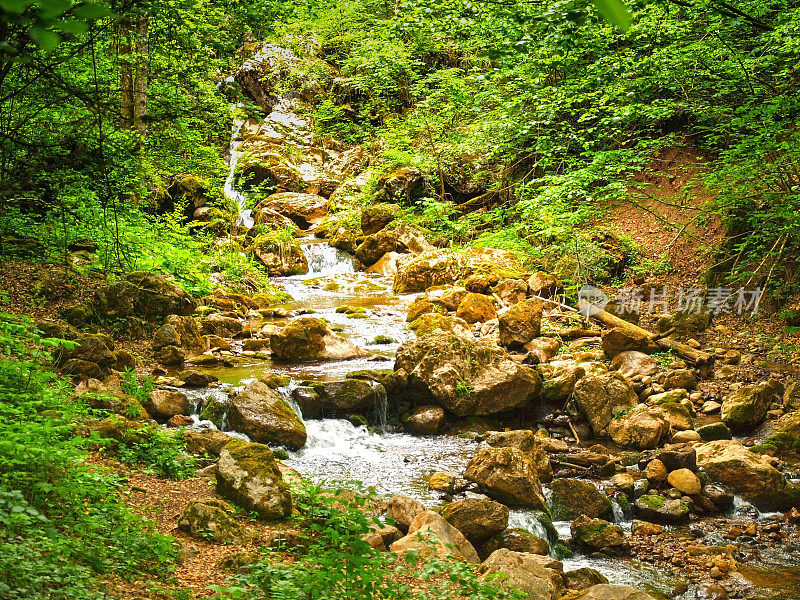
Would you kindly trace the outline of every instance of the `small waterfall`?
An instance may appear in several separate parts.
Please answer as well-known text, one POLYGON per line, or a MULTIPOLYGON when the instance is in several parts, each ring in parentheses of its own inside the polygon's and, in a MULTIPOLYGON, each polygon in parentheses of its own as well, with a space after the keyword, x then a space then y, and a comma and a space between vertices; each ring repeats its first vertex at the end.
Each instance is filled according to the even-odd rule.
MULTIPOLYGON (((384 389, 381 387, 382 393, 379 393, 374 409, 374 420, 378 425, 379 429, 384 433, 388 431, 388 403, 387 396, 384 389)), ((370 382, 374 390, 380 385, 376 382, 370 382)))
POLYGON ((626 519, 624 511, 620 503, 616 498, 610 497, 609 499, 611 504, 613 516, 613 522, 617 524, 625 523, 626 519))
MULTIPOLYGON (((254 218, 250 209, 245 209, 247 198, 245 194, 237 189, 234 184, 235 172, 239 159, 243 153, 238 150, 243 141, 236 139, 245 121, 236 119, 233 122, 231 138, 229 149, 229 172, 226 180, 224 184, 224 193, 225 197, 235 201, 239 207, 240 213, 235 225, 245 227, 249 229, 254 226, 254 218)), ((240 105, 234 105, 234 110, 240 105)))
POLYGON ((356 272, 354 261, 350 255, 343 251, 333 247, 326 243, 322 242, 310 242, 301 244, 301 249, 308 262, 309 270, 307 274, 303 276, 304 278, 352 273, 356 272))

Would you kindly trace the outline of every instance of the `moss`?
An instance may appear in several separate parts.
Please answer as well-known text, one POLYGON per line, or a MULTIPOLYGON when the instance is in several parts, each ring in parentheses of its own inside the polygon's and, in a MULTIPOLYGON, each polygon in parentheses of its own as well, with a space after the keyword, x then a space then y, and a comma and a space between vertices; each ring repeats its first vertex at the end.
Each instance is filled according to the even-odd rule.
POLYGON ((222 429, 223 421, 227 411, 228 405, 218 400, 211 400, 202 411, 200 414, 200 419, 211 421, 218 429, 222 429))
POLYGON ((646 495, 642 495, 639 500, 644 504, 654 509, 660 509, 664 507, 666 500, 664 497, 660 496, 646 495))
POLYGON ((572 550, 564 544, 558 541, 553 547, 553 551, 555 556, 558 560, 562 560, 573 556, 572 550))
POLYGON ((275 459, 280 460, 285 460, 289 459, 289 455, 287 450, 283 448, 276 448, 272 450, 275 459))
POLYGON ((394 339, 388 336, 382 335, 378 335, 373 339, 373 344, 382 345, 395 343, 394 339))

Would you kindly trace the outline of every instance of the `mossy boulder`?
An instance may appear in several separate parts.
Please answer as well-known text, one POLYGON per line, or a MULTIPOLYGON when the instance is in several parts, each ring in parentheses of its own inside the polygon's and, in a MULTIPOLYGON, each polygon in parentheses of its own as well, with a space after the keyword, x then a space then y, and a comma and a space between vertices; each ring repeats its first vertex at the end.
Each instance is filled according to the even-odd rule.
POLYGON ((563 565, 557 561, 535 554, 516 552, 505 548, 501 548, 492 553, 480 566, 479 573, 485 577, 497 574, 503 575, 496 580, 500 586, 515 591, 520 589, 527 597, 539 600, 556 600, 563 595, 563 584, 562 577, 563 565))
POLYGON ((574 387, 573 396, 576 405, 586 417, 590 424, 595 435, 599 437, 607 434, 608 427, 615 417, 633 409, 638 405, 639 400, 631 384, 624 376, 617 372, 612 372, 604 375, 587 375, 578 380, 574 387))
POLYGON ((696 429, 702 440, 702 441, 707 442, 719 440, 728 440, 732 439, 732 433, 727 425, 722 422, 717 422, 701 426, 696 429))
POLYGON ((203 337, 199 326, 195 319, 189 316, 175 315, 168 315, 165 319, 163 325, 154 332, 152 343, 153 350, 157 351, 166 346, 174 346, 191 353, 201 353, 208 349, 207 342, 203 337))
POLYGON ((284 362, 301 362, 319 360, 339 360, 367 356, 367 352, 359 348, 354 344, 330 331, 324 321, 314 318, 300 318, 292 321, 279 331, 270 336, 270 347, 276 360, 284 362))
POLYGON ((424 177, 420 170, 415 167, 407 166, 398 168, 380 177, 377 181, 375 187, 376 196, 381 202, 398 204, 411 206, 426 194, 426 186, 424 177))
POLYGON ((537 298, 530 298, 519 302, 501 315, 498 320, 499 340, 501 345, 511 348, 521 348, 540 335, 543 306, 542 301, 537 298))
POLYGON ((467 465, 465 473, 466 478, 477 483, 483 492, 492 498, 510 506, 528 507, 543 510, 547 509, 536 467, 527 455, 517 448, 485 448, 478 451, 467 465))
POLYGON ((605 520, 597 518, 591 518, 585 515, 581 515, 571 523, 570 530, 572 538, 578 545, 591 550, 604 550, 623 547, 627 545, 627 539, 623 531, 620 527, 605 520))
POLYGON ((94 303, 96 313, 104 318, 115 319, 135 316, 150 320, 173 314, 190 315, 198 305, 190 295, 163 277, 154 273, 139 271, 127 274, 124 279, 99 289, 95 292, 94 303))
POLYGON ((471 543, 476 544, 482 542, 488 538, 505 530, 508 526, 509 511, 507 507, 495 501, 477 498, 467 498, 446 505, 439 511, 446 521, 458 529, 471 543))
POLYGON ((505 352, 490 341, 479 341, 444 332, 435 332, 401 344, 397 352, 394 371, 406 379, 406 392, 421 403, 435 403, 458 416, 483 416, 525 407, 541 393, 541 380, 537 372, 512 360, 505 352))
POLYGON ((558 478, 551 483, 551 491, 550 506, 553 519, 559 521, 572 520, 582 515, 594 518, 610 519, 612 515, 612 506, 608 497, 597 489, 590 481, 564 478, 558 478))
POLYGON ((362 210, 360 219, 361 227, 363 234, 369 236, 378 232, 398 217, 403 212, 397 204, 383 203, 379 203, 362 210))
POLYGON ((733 431, 746 432, 762 423, 772 403, 780 403, 785 390, 782 384, 775 379, 771 379, 757 384, 744 386, 728 395, 723 401, 721 411, 721 418, 733 431))
POLYGON ((234 511, 232 507, 223 501, 214 499, 208 499, 191 502, 183 511, 178 519, 178 529, 184 531, 193 537, 221 544, 232 544, 241 545, 249 543, 252 539, 252 535, 233 518, 234 511))
POLYGON ((308 262, 306 257, 296 240, 279 238, 274 234, 262 234, 255 238, 249 250, 264 266, 270 276, 288 276, 308 273, 309 269, 308 262))
POLYGON ((677 525, 688 522, 690 515, 690 510, 688 505, 680 499, 675 498, 669 499, 659 495, 644 494, 634 502, 634 511, 639 519, 656 523, 677 525))
POLYGON ((603 584, 608 584, 608 579, 601 573, 595 569, 588 567, 583 567, 575 570, 565 572, 563 576, 564 584, 567 590, 585 590, 593 586, 603 584))
POLYGON ((404 430, 411 434, 420 435, 433 435, 439 433, 445 422, 445 412, 441 407, 429 405, 415 408, 403 421, 404 430))
POLYGON ((502 548, 506 548, 515 552, 522 552, 541 555, 548 555, 550 548, 548 541, 524 529, 518 528, 509 528, 493 536, 484 542, 481 547, 481 552, 483 556, 487 556, 496 550, 502 548))
MULTIPOLYGON (((608 426, 608 432, 615 443, 624 448, 630 448, 642 450, 655 448, 670 432, 670 423, 669 414, 661 407, 652 407, 641 404, 612 419, 608 426)), ((679 405, 672 404, 671 406, 683 408, 679 405)))
POLYGON ((367 236, 355 251, 355 256, 364 264, 369 266, 375 263, 382 257, 390 252, 407 253, 418 255, 426 251, 434 250, 433 246, 429 243, 422 232, 413 226, 400 222, 394 222, 372 235, 367 236))
POLYGON ((325 197, 314 194, 290 192, 285 192, 269 195, 260 207, 272 210, 288 218, 302 229, 307 229, 322 220, 329 211, 329 202, 325 197))
POLYGON ((492 447, 511 447, 516 448, 526 453, 535 466, 540 480, 544 483, 549 483, 553 478, 553 471, 552 466, 543 445, 542 439, 536 436, 532 430, 514 430, 490 433, 485 440, 486 444, 492 447))
POLYGON ((191 411, 192 405, 187 396, 180 392, 166 389, 155 389, 150 392, 148 399, 143 405, 149 414, 161 422, 165 422, 170 418, 176 415, 187 415, 191 411))
POLYGON ((477 323, 483 323, 491 320, 497 317, 493 299, 483 294, 467 293, 459 305, 456 311, 456 317, 461 319, 470 324, 477 323))
POLYGON ((217 490, 222 496, 248 510, 254 511, 267 520, 281 519, 289 515, 292 509, 292 500, 288 486, 284 481, 270 449, 265 445, 237 440, 229 443, 221 450, 217 468, 217 490))
POLYGON ((409 328, 418 336, 423 336, 439 330, 443 332, 448 332, 463 336, 471 335, 469 324, 465 321, 459 318, 442 314, 434 313, 427 313, 420 316, 410 323, 409 328))
POLYGON ((265 444, 282 445, 290 449, 300 449, 305 443, 307 434, 303 423, 284 397, 261 381, 254 381, 247 385, 243 391, 230 400, 228 414, 229 428, 247 435, 254 441, 265 444))

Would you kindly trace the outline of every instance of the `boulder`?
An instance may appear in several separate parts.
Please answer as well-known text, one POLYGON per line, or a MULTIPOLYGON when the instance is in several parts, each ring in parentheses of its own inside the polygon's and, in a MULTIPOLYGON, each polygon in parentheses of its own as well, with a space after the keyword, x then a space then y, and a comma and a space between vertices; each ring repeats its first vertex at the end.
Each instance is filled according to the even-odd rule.
POLYGON ((580 545, 591 550, 603 550, 611 548, 619 548, 627 545, 627 539, 621 527, 599 518, 591 518, 585 515, 581 515, 572 522, 570 528, 571 535, 573 540, 580 545))
POLYGON ((366 273, 376 274, 388 277, 394 277, 397 272, 397 267, 399 259, 405 255, 395 252, 389 252, 385 254, 372 265, 365 269, 366 273))
POLYGON ((548 541, 523 529, 515 528, 509 528, 487 540, 483 545, 481 549, 484 555, 488 555, 501 548, 506 548, 515 552, 522 552, 547 556, 550 550, 550 546, 548 541))
POLYGON ((229 443, 221 450, 217 468, 217 490, 219 494, 248 510, 255 511, 261 517, 268 520, 280 519, 289 515, 292 509, 292 500, 288 486, 284 481, 276 464, 271 450, 265 445, 236 440, 229 443))
POLYGON ((656 523, 673 525, 682 524, 688 522, 690 515, 690 508, 682 499, 669 499, 659 495, 646 494, 639 497, 635 502, 634 507, 634 511, 639 519, 656 523))
POLYGON ((420 170, 415 167, 406 166, 398 168, 391 172, 380 177, 376 183, 375 188, 376 198, 383 202, 412 206, 418 200, 426 195, 426 187, 424 178, 420 170))
POLYGON ((669 416, 661 407, 652 407, 640 404, 628 412, 612 419, 608 426, 608 432, 616 444, 624 448, 643 449, 653 449, 670 433, 670 421, 669 416))
POLYGON ((153 351, 157 351, 166 346, 174 346, 192 353, 202 353, 208 349, 207 341, 202 336, 202 332, 195 319, 189 316, 169 315, 165 319, 163 325, 154 332, 152 344, 153 351))
POLYGON ((619 585, 599 584, 591 587, 585 590, 576 596, 570 596, 570 600, 656 600, 653 596, 631 587, 619 585))
POLYGON ((662 315, 658 320, 656 326, 659 332, 665 332, 674 329, 679 334, 688 334, 701 333, 707 329, 710 325, 712 320, 712 313, 703 311, 699 312, 693 312, 681 311, 662 315))
POLYGON ((172 314, 189 315, 196 310, 197 304, 190 295, 163 277, 153 273, 140 271, 127 274, 124 278, 110 285, 100 288, 95 292, 94 301, 96 314, 109 319, 121 319, 134 316, 152 320, 172 314))
POLYGON ((389 252, 409 253, 415 255, 435 249, 426 239, 421 231, 406 223, 396 222, 367 237, 355 250, 356 257, 365 265, 372 265, 389 252))
POLYGON ((445 420, 445 414, 443 409, 438 406, 422 406, 413 410, 411 414, 403 421, 404 428, 407 432, 418 435, 433 435, 439 432, 444 424, 445 420))
POLYGON ((487 437, 485 441, 489 446, 496 447, 510 447, 517 448, 526 453, 536 468, 540 480, 544 483, 548 483, 552 481, 553 475, 552 467, 546 453, 542 439, 538 437, 530 430, 514 430, 510 431, 490 433, 487 437))
POLYGON ((559 521, 570 521, 582 515, 592 518, 610 519, 612 515, 612 506, 608 497, 600 491, 589 481, 574 479, 555 479, 551 484, 551 495, 550 500, 552 519, 559 521))
POLYGON ((274 211, 290 219, 301 229, 306 229, 322 220, 329 210, 329 203, 327 199, 319 195, 293 192, 284 192, 270 195, 264 200, 263 207, 274 211))
POLYGON ((658 351, 659 347, 646 333, 631 329, 620 327, 615 327, 609 330, 604 330, 601 336, 603 349, 606 355, 612 359, 622 352, 629 351, 638 351, 644 353, 650 353, 658 351))
POLYGON ((684 494, 691 495, 695 495, 699 494, 702 488, 702 483, 697 475, 689 469, 681 468, 670 472, 667 479, 669 484, 684 494))
POLYGON ((474 548, 458 529, 452 526, 439 514, 428 510, 417 515, 410 523, 407 535, 393 543, 390 548, 392 552, 403 553, 414 550, 419 552, 424 556, 430 553, 440 557, 448 556, 471 563, 479 563, 479 558, 474 548))
POLYGON ((361 213, 361 226, 363 234, 367 236, 375 234, 397 218, 402 212, 399 206, 392 204, 384 203, 374 205, 363 209, 361 213))
POLYGON ((456 317, 461 319, 470 324, 479 322, 483 323, 496 318, 496 314, 493 300, 488 296, 482 294, 468 293, 461 302, 458 307, 456 313, 456 317))
POLYGON ((507 505, 527 507, 546 510, 546 504, 536 466, 524 452, 515 448, 485 448, 478 451, 466 466, 465 478, 476 482, 485 494, 507 505))
POLYGON ((611 365, 612 369, 618 371, 623 375, 630 379, 638 377, 650 376, 654 375, 660 370, 656 359, 644 353, 636 351, 626 351, 618 354, 613 358, 611 365))
POLYGON ((542 397, 544 401, 562 405, 572 397, 576 383, 585 376, 586 372, 584 367, 572 364, 555 368, 550 365, 540 365, 538 368, 543 377, 543 388, 542 397))
POLYGON ((332 381, 313 384, 312 388, 317 392, 323 404, 334 414, 343 415, 358 413, 364 414, 373 412, 386 401, 386 391, 383 385, 370 381, 359 379, 347 379, 340 381, 332 381))
POLYGON ((787 385, 783 398, 783 403, 785 411, 795 411, 800 410, 800 382, 795 381, 787 385))
POLYGON ((585 590, 593 586, 603 584, 608 584, 608 579, 598 571, 589 567, 584 567, 571 571, 565 572, 563 576, 563 581, 567 590, 585 590))
POLYGON ((542 301, 537 298, 532 298, 521 301, 502 314, 498 320, 498 327, 500 344, 510 348, 521 348, 540 335, 541 327, 541 322, 543 307, 542 301))
POLYGON ((599 437, 605 435, 609 425, 616 415, 623 411, 633 410, 638 404, 638 397, 629 381, 618 372, 612 372, 604 375, 587 375, 578 380, 574 387, 573 398, 577 406, 586 417, 590 424, 595 435, 599 437))
POLYGON ((513 590, 517 589, 527 594, 531 598, 539 600, 556 600, 562 596, 563 590, 562 573, 558 570, 543 566, 540 555, 512 551, 504 547, 492 553, 479 567, 479 573, 485 576, 497 573, 501 573, 505 576, 497 580, 502 587, 507 587, 513 590))
POLYGON ((432 333, 438 330, 442 332, 448 332, 469 339, 472 335, 469 324, 459 318, 435 313, 428 313, 422 315, 411 323, 408 327, 419 337, 432 333))
POLYGON ((300 318, 290 322, 278 332, 270 335, 270 347, 276 360, 284 362, 299 362, 319 360, 340 360, 368 356, 368 353, 347 340, 331 332, 322 320, 313 318, 300 318))
POLYGON ((409 527, 414 518, 426 510, 425 506, 419 501, 408 496, 400 495, 395 495, 389 500, 386 515, 387 519, 391 519, 396 527, 405 534, 409 531, 409 527))
POLYGON ((218 457, 223 447, 236 438, 216 429, 208 429, 200 431, 189 429, 184 432, 184 437, 187 452, 193 455, 202 456, 218 457))
POLYGON ((230 544, 243 545, 249 543, 253 537, 232 516, 235 510, 226 503, 215 499, 205 499, 207 500, 192 501, 183 511, 178 519, 178 529, 184 531, 193 537, 221 544, 230 544))
POLYGON ((697 463, 708 475, 710 480, 721 484, 762 510, 781 510, 789 507, 790 502, 786 488, 786 481, 782 473, 770 464, 770 457, 759 455, 749 451, 737 440, 719 440, 696 445, 697 463))
POLYGON ((152 417, 161 422, 165 422, 175 415, 188 415, 192 408, 190 401, 183 393, 176 391, 164 389, 154 389, 150 393, 144 407, 152 417))
POLYGON ((84 376, 90 379, 103 379, 118 362, 118 357, 114 350, 114 344, 110 337, 102 334, 81 334, 74 341, 78 343, 76 347, 68 350, 60 347, 54 352, 55 363, 67 374, 84 376))
POLYGON ((468 498, 445 505, 440 511, 441 516, 462 533, 471 543, 476 544, 482 542, 488 538, 505 530, 508 526, 509 509, 496 501, 476 498, 468 498))
POLYGON ((557 294, 562 288, 561 284, 555 276, 542 271, 539 271, 530 276, 527 283, 530 294, 547 298, 551 298, 557 294))
POLYGON ((501 280, 494 286, 493 291, 506 305, 513 306, 526 299, 528 291, 528 285, 525 280, 519 279, 507 278, 501 280))
POLYGON ((546 337, 538 337, 525 344, 524 348, 528 353, 525 362, 529 364, 540 364, 548 362, 557 355, 561 344, 558 340, 546 337))
POLYGON ((446 307, 439 301, 433 301, 424 295, 421 295, 410 305, 407 312, 406 321, 410 323, 416 320, 423 315, 436 313, 446 315, 447 311, 446 307))
POLYGON ((285 398, 264 383, 257 380, 247 385, 243 391, 230 400, 228 413, 229 425, 231 429, 245 434, 258 443, 281 445, 293 450, 301 448, 306 442, 306 430, 302 421, 293 410, 285 398))
POLYGON ((698 427, 696 431, 700 436, 702 441, 709 442, 719 440, 728 440, 732 439, 732 433, 727 425, 722 422, 717 422, 698 427))
POLYGON ((232 337, 242 332, 243 328, 243 324, 239 319, 215 313, 208 316, 201 321, 202 328, 205 333, 211 335, 217 335, 221 337, 232 337))
POLYGON ((428 487, 430 490, 439 491, 447 494, 451 494, 453 493, 456 481, 456 477, 453 473, 445 471, 441 471, 432 474, 428 481, 428 487))
POLYGON ((278 277, 305 274, 309 271, 308 261, 300 246, 295 240, 283 241, 278 241, 269 236, 259 236, 253 242, 249 249, 252 254, 263 264, 269 276, 278 277))
POLYGON ((765 417, 770 405, 774 402, 781 403, 784 392, 782 384, 773 378, 769 380, 758 384, 744 386, 733 392, 724 399, 721 409, 721 419, 732 431, 745 432, 761 424, 765 417))
POLYGON ((515 362, 502 350, 489 341, 478 341, 446 332, 435 332, 404 343, 397 349, 395 370, 398 374, 402 372, 407 379, 406 391, 419 402, 431 402, 439 405, 458 416, 482 416, 504 412, 526 406, 541 393, 541 379, 533 369, 515 362))

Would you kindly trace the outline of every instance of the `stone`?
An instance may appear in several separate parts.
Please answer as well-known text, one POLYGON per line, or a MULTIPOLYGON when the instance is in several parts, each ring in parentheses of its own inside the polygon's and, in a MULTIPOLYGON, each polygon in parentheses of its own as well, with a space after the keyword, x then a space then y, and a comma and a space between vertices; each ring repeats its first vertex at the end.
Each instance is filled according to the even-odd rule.
POLYGON ((653 596, 631 587, 621 585, 599 584, 591 587, 585 590, 578 595, 570 598, 570 600, 656 600, 653 596))
POLYGON ((663 532, 664 529, 662 525, 645 521, 633 519, 631 526, 631 531, 632 535, 641 536, 657 535, 663 532))
POLYGON ((538 600, 556 600, 561 597, 563 590, 562 574, 559 570, 543 567, 540 561, 542 557, 538 555, 512 551, 505 548, 501 548, 492 553, 481 565, 478 571, 481 575, 486 576, 501 572, 505 577, 496 580, 503 587, 507 587, 513 590, 519 590, 538 600))
POLYGON ((727 425, 721 421, 716 423, 710 423, 697 428, 697 433, 704 442, 712 442, 718 440, 727 440, 732 439, 733 435, 727 425))
POLYGON ((705 414, 712 414, 720 411, 721 407, 721 403, 711 400, 710 400, 703 403, 701 408, 701 412, 705 414))
POLYGON ((784 475, 770 463, 770 457, 759 455, 749 451, 737 440, 718 440, 696 445, 697 463, 708 475, 710 481, 721 484, 762 510, 783 510, 791 505, 784 475))
POLYGON ((254 511, 267 520, 276 520, 288 516, 292 509, 292 500, 288 486, 284 481, 277 467, 271 450, 266 445, 235 440, 222 447, 217 467, 217 490, 219 494, 248 510, 254 511))
POLYGON ((783 398, 784 409, 788 411, 795 411, 800 410, 800 382, 791 382, 786 388, 783 398))
POLYGON ((695 374, 693 370, 685 369, 674 369, 665 371, 662 384, 665 390, 683 389, 688 390, 692 390, 696 388, 697 382, 695 374))
POLYGON ((697 467, 696 452, 692 444, 673 444, 656 451, 642 455, 640 459, 640 467, 645 465, 650 459, 656 459, 660 461, 668 472, 680 469, 687 469, 691 471, 696 471, 697 467))
POLYGON ((307 434, 303 422, 292 409, 286 399, 263 382, 256 380, 247 385, 244 390, 231 399, 228 412, 229 425, 231 429, 245 434, 258 443, 281 445, 293 450, 298 449, 305 445, 307 434))
POLYGON ((428 242, 422 232, 409 224, 401 222, 395 222, 376 233, 365 238, 362 243, 357 246, 355 253, 356 258, 364 264, 369 266, 375 263, 388 253, 393 252, 409 253, 415 256, 426 251, 434 250, 433 246, 428 242))
POLYGON ((576 365, 567 365, 550 370, 551 365, 540 365, 539 370, 544 376, 542 397, 544 401, 563 405, 567 400, 571 398, 577 381, 584 377, 586 372, 583 367, 576 365))
POLYGON ((434 313, 443 314, 447 314, 447 309, 441 302, 435 301, 431 301, 427 296, 421 295, 410 305, 407 312, 406 321, 410 323, 416 320, 424 314, 430 314, 434 313))
POLYGON ((391 519, 396 527, 403 533, 407 533, 412 520, 418 515, 425 512, 426 508, 421 502, 408 496, 400 495, 395 495, 389 500, 386 515, 387 519, 391 519))
POLYGON ((322 320, 314 318, 300 318, 290 322, 278 332, 270 335, 270 346, 274 359, 283 362, 301 362, 319 360, 342 360, 368 356, 369 353, 347 340, 331 332, 322 320))
POLYGON ((515 552, 522 552, 546 556, 549 552, 550 548, 548 541, 523 529, 517 528, 509 528, 487 540, 481 548, 483 556, 487 556, 496 550, 502 548, 506 548, 515 552))
POLYGON ((346 380, 324 382, 312 385, 313 389, 318 393, 323 405, 327 405, 332 413, 338 415, 347 415, 355 413, 365 414, 373 412, 386 401, 386 390, 382 385, 374 382, 358 379, 344 379, 346 380))
POLYGON ((376 198, 387 203, 395 203, 409 206, 424 196, 426 192, 425 180, 420 170, 415 167, 406 166, 398 168, 391 172, 380 177, 375 185, 376 198))
POLYGON ((176 415, 180 415, 189 414, 192 407, 190 401, 183 393, 175 391, 163 389, 154 389, 150 393, 144 407, 150 415, 158 421, 165 422, 172 417, 176 415))
POLYGON ((600 491, 589 481, 574 479, 556 479, 550 484, 551 492, 550 500, 552 519, 558 521, 570 521, 582 515, 592 518, 610 519, 612 515, 612 506, 608 497, 600 491))
POLYGON ((218 457, 223 447, 236 438, 233 437, 221 431, 213 429, 208 429, 200 431, 188 429, 184 433, 184 437, 187 452, 193 455, 202 456, 218 457))
POLYGON ((232 337, 242 332, 243 328, 242 322, 236 318, 221 315, 216 313, 208 316, 201 321, 202 328, 205 333, 211 335, 217 335, 223 337, 232 337))
POLYGON ((445 505, 439 512, 445 520, 457 529, 473 544, 480 543, 488 538, 505 530, 508 526, 509 512, 508 508, 497 502, 491 500, 475 498, 469 498, 445 505))
POLYGON ((212 383, 218 382, 218 378, 214 375, 208 373, 204 373, 196 370, 187 370, 179 373, 179 379, 184 382, 183 387, 190 388, 202 388, 207 387, 212 383))
POLYGON ((641 352, 631 350, 619 353, 613 359, 611 363, 611 369, 616 370, 629 379, 654 375, 660 370, 657 361, 653 357, 641 352))
POLYGON ((152 350, 157 351, 167 346, 175 346, 191 353, 202 353, 208 349, 207 342, 201 335, 201 330, 195 319, 189 316, 169 315, 165 319, 163 325, 153 333, 152 350))
POLYGON ((584 567, 571 571, 563 573, 563 581, 567 590, 585 590, 595 585, 604 584, 608 584, 608 579, 598 571, 589 567, 584 567))
POLYGON ((308 261, 299 244, 296 240, 282 241, 276 240, 274 236, 264 234, 255 238, 248 249, 264 266, 269 276, 275 277, 297 275, 308 273, 309 269, 308 261))
POLYGON ((771 404, 775 402, 781 402, 784 391, 783 386, 775 378, 758 384, 744 386, 733 392, 724 399, 721 409, 721 419, 732 431, 745 432, 761 424, 762 423, 771 404))
POLYGON ((468 339, 473 335, 468 323, 454 316, 449 316, 433 313, 428 313, 421 316, 410 324, 409 327, 419 337, 438 331, 442 332, 451 333, 468 339))
POLYGON ((542 438, 535 435, 533 431, 529 430, 513 430, 509 431, 488 433, 485 441, 488 445, 494 447, 510 447, 517 448, 525 452, 536 467, 539 479, 544 483, 549 483, 553 478, 553 470, 546 452, 542 438))
POLYGON ((234 512, 233 508, 222 501, 214 499, 203 500, 190 502, 178 519, 178 529, 184 531, 193 537, 220 544, 232 544, 241 545, 249 543, 253 536, 231 516, 234 512))
POLYGON ((154 355, 155 360, 160 364, 166 366, 178 366, 182 365, 186 357, 185 353, 180 347, 169 345, 171 346, 165 346, 156 351, 154 355))
POLYGON ((491 320, 497 317, 494 305, 494 301, 488 296, 481 294, 468 293, 461 302, 458 307, 455 316, 471 324, 478 322, 483 323, 491 320))
POLYGON ((612 359, 622 352, 634 350, 645 353, 656 352, 659 348, 652 338, 644 333, 632 329, 619 327, 615 327, 608 330, 604 330, 601 335, 603 349, 606 355, 612 359))
POLYGON ((304 230, 315 224, 320 222, 329 210, 329 201, 320 195, 291 192, 271 194, 264 200, 263 207, 274 211, 290 219, 299 227, 304 230))
POLYGON ((485 448, 478 451, 466 466, 465 478, 476 482, 487 495, 507 505, 527 507, 546 510, 546 505, 536 467, 526 454, 515 448, 485 448))
POLYGON ((657 523, 669 524, 674 525, 688 522, 690 514, 689 506, 682 499, 668 499, 662 496, 646 494, 637 499, 634 504, 634 512, 640 519, 657 523))
POLYGON ((360 221, 363 234, 368 236, 375 234, 397 218, 403 212, 397 204, 380 203, 369 207, 364 208, 361 213, 360 221))
POLYGON ((390 548, 392 552, 403 553, 414 550, 424 556, 432 553, 437 556, 449 556, 471 563, 480 563, 477 553, 474 548, 458 529, 449 524, 442 516, 435 512, 427 510, 417 515, 410 523, 407 535, 393 543, 390 548))
POLYGON ((688 469, 683 469, 674 470, 670 472, 667 479, 668 483, 684 494, 691 495, 695 495, 699 494, 702 488, 702 483, 695 473, 688 469))
POLYGON ((428 486, 430 490, 439 491, 448 494, 452 494, 454 490, 456 480, 456 476, 452 473, 443 471, 441 472, 437 472, 431 475, 428 482, 428 486))
POLYGON ((618 473, 612 476, 611 481, 612 485, 618 490, 629 496, 633 495, 636 479, 629 472, 624 472, 622 473, 618 473))
POLYGON ((672 436, 672 443, 677 443, 698 442, 702 440, 701 435, 697 431, 693 430, 686 430, 684 431, 680 431, 676 433, 672 436))
POLYGON ((657 447, 661 440, 670 433, 670 420, 664 409, 640 404, 628 412, 611 420, 608 426, 608 432, 615 443, 624 448, 643 449, 651 449, 657 447))
POLYGON ((556 356, 561 345, 559 341, 551 338, 543 337, 538 337, 525 344, 524 347, 528 354, 525 361, 533 365, 533 361, 535 357, 535 364, 540 364, 545 363, 549 361, 556 356))
POLYGON ((365 269, 365 272, 380 275, 387 277, 392 277, 396 276, 398 263, 403 254, 391 251, 386 253, 382 256, 372 265, 365 269))
POLYGON ((571 523, 570 530, 572 538, 575 542, 584 547, 593 550, 602 550, 612 548, 619 548, 627 545, 627 539, 623 531, 620 527, 602 519, 596 518, 591 518, 585 515, 580 515, 571 523))
POLYGON ((482 416, 509 411, 526 406, 541 393, 541 378, 533 369, 515 362, 501 349, 489 341, 471 339, 446 332, 434 332, 404 343, 398 348, 394 367, 397 374, 404 373, 407 381, 406 392, 419 403, 434 403, 459 416, 482 416))
POLYGON ((561 284, 555 276, 541 271, 532 274, 527 282, 529 291, 532 295, 547 298, 551 298, 563 289, 561 284))
POLYGON ((542 301, 536 297, 519 302, 501 315, 498 320, 498 327, 500 344, 510 348, 521 348, 540 335, 543 306, 542 301))
POLYGON ((444 424, 445 420, 445 414, 443 409, 438 406, 422 406, 413 410, 412 412, 403 422, 404 429, 408 432, 417 435, 433 435, 438 433, 444 424))
POLYGON ((665 332, 674 328, 678 334, 685 334, 700 333, 706 330, 710 325, 713 315, 709 312, 688 312, 683 311, 664 314, 658 320, 656 326, 659 332, 665 332))
POLYGON ((123 279, 95 291, 94 306, 97 315, 111 319, 120 319, 134 316, 152 320, 172 314, 188 316, 196 309, 197 304, 188 293, 158 274, 140 271, 127 274, 123 279))
POLYGON ((661 460, 656 458, 648 463, 643 472, 649 483, 657 485, 667 480, 668 474, 667 468, 661 460))
POLYGON ((586 375, 576 382, 573 392, 573 398, 577 406, 586 417, 590 424, 595 435, 601 437, 607 433, 607 428, 617 413, 634 409, 638 404, 638 397, 629 381, 618 372, 612 372, 605 375, 586 375))
POLYGON ((528 292, 528 285, 526 281, 519 279, 506 278, 501 280, 494 286, 493 291, 506 305, 513 306, 526 299, 528 292))

